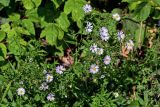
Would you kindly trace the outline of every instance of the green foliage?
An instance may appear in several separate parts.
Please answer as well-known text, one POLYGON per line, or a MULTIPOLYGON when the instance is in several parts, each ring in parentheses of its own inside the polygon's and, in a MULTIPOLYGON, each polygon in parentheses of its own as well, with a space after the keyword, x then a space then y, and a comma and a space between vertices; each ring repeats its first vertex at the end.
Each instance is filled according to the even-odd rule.
POLYGON ((122 0, 122 2, 115 1, 118 4, 110 5, 108 1, 80 0, 0 0, 0 85, 0 106, 5 107, 73 107, 142 107, 159 107, 160 103, 160 83, 159 79, 160 75, 160 41, 160 34, 158 21, 160 17, 160 4, 159 0, 122 0), (104 7, 99 7, 97 2, 107 3, 110 6, 102 9, 104 7), (25 90, 24 94, 18 92, 19 87, 25 90), (106 59, 106 55, 110 57, 110 59, 106 59), (49 96, 52 92, 53 96, 49 96), (124 6, 123 8, 118 6, 124 6), (96 65, 93 69, 92 67, 96 65))

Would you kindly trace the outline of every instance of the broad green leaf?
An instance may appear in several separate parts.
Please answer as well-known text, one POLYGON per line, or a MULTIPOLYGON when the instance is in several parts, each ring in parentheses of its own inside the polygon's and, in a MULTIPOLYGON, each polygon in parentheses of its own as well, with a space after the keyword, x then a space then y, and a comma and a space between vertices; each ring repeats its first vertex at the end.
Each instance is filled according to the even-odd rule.
POLYGON ((78 21, 84 18, 84 14, 83 10, 79 9, 80 10, 76 9, 72 11, 72 18, 74 21, 78 21))
POLYGON ((135 34, 135 32, 139 26, 138 25, 138 24, 130 20, 129 19, 132 17, 128 17, 126 18, 130 18, 125 20, 123 20, 123 26, 125 27, 123 27, 125 31, 129 32, 131 34, 135 34))
POLYGON ((37 12, 38 10, 36 7, 35 9, 27 10, 26 11, 25 15, 26 13, 26 17, 27 17, 32 21, 38 23, 40 21, 40 17, 39 17, 37 12))
POLYGON ((75 0, 71 1, 73 0, 67 0, 69 1, 65 2, 64 11, 66 14, 72 13, 71 12, 74 6, 74 2, 73 1, 75 0))
POLYGON ((154 3, 160 5, 160 0, 152 0, 154 3))
POLYGON ((25 9, 29 10, 34 8, 34 2, 33 4, 32 0, 22 0, 23 4, 23 5, 25 8, 25 9))
POLYGON ((134 13, 135 14, 135 18, 140 21, 144 21, 145 20, 149 17, 151 9, 151 5, 146 2, 141 2, 143 3, 140 3, 134 13))
POLYGON ((39 7, 40 3, 41 5, 42 0, 32 0, 32 2, 36 5, 34 6, 39 7))
POLYGON ((0 0, 0 4, 1 4, 6 7, 7 6, 9 5, 10 1, 11 0, 0 0))
POLYGON ((5 59, 7 54, 7 49, 5 45, 2 43, 0 43, 0 49, 2 53, 0 55, 2 54, 5 59))
POLYGON ((6 35, 4 31, 0 31, 0 42, 5 39, 6 35))
POLYGON ((130 11, 135 10, 137 6, 142 2, 140 1, 136 2, 134 2, 129 4, 129 6, 128 6, 130 11))
POLYGON ((130 107, 140 107, 140 106, 137 100, 134 101, 133 100, 129 106, 130 107))
POLYGON ((22 27, 14 27, 14 30, 18 33, 26 35, 30 35, 29 31, 25 29, 22 27))
POLYGON ((154 14, 153 19, 160 19, 160 10, 154 10, 154 14))
POLYGON ((141 47, 142 43, 143 45, 144 37, 144 33, 145 31, 143 25, 141 25, 139 29, 136 30, 135 35, 135 46, 137 47, 141 47))
POLYGON ((18 35, 16 31, 15 30, 15 29, 10 30, 13 32, 8 36, 7 40, 9 52, 10 54, 19 55, 25 50, 25 47, 24 47, 27 43, 19 36, 18 35))
POLYGON ((57 26, 56 26, 52 23, 48 25, 42 32, 40 37, 43 38, 41 37, 46 37, 47 42, 51 45, 56 45, 57 39, 59 32, 57 26))
POLYGON ((58 39, 61 40, 63 39, 64 35, 64 31, 60 28, 58 28, 58 39))
POLYGON ((64 13, 68 14, 67 15, 71 13, 72 13, 72 18, 76 23, 77 21, 77 25, 78 25, 78 21, 82 20, 84 17, 84 12, 82 8, 83 6, 86 2, 83 0, 67 0, 69 1, 65 2, 64 11, 64 13))
POLYGON ((56 20, 57 24, 65 31, 67 32, 68 30, 69 25, 70 27, 70 23, 66 14, 65 13, 61 13, 60 17, 57 19, 56 20))
POLYGON ((10 31, 10 27, 9 23, 4 23, 6 24, 1 25, 1 30, 2 30, 7 33, 8 32, 10 31))
POLYGON ((11 16, 10 14, 8 20, 11 21, 16 21, 20 19, 20 14, 16 13, 12 13, 11 16))
POLYGON ((23 26, 28 30, 30 34, 35 35, 35 31, 33 22, 29 19, 24 19, 23 21, 22 19, 23 26))

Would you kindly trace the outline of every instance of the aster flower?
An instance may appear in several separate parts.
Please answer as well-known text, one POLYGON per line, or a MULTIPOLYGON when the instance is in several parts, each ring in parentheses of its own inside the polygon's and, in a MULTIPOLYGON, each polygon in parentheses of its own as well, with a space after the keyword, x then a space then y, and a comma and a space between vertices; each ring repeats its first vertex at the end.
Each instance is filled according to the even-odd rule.
POLYGON ((51 93, 47 95, 47 100, 50 101, 54 101, 55 99, 54 95, 55 97, 55 95, 51 93))
POLYGON ((44 91, 48 89, 49 87, 46 82, 43 82, 39 88, 39 89, 44 91))
POLYGON ((85 13, 88 13, 92 11, 92 6, 89 4, 87 4, 83 6, 83 9, 85 13))
POLYGON ((92 33, 93 25, 91 22, 87 21, 86 24, 87 22, 86 28, 85 26, 86 32, 90 33, 91 31, 92 33))
POLYGON ((23 88, 18 88, 17 91, 17 93, 19 96, 23 96, 25 93, 25 89, 23 88))
POLYGON ((96 53, 98 48, 97 49, 97 44, 93 44, 92 46, 91 44, 90 50, 92 53, 96 53))
POLYGON ((99 66, 95 64, 92 64, 90 67, 90 73, 94 74, 98 72, 99 70, 99 66))
POLYGON ((108 33, 108 29, 105 27, 101 27, 99 31, 101 35, 101 33, 108 33))
POLYGON ((126 44, 127 51, 128 50, 133 50, 134 44, 132 40, 129 40, 126 44))
POLYGON ((119 31, 117 34, 118 38, 119 41, 123 40, 125 37, 125 35, 123 31, 119 31))
POLYGON ((107 41, 109 39, 109 35, 108 30, 106 27, 101 27, 99 30, 100 36, 103 41, 107 41))
POLYGON ((106 55, 108 56, 104 56, 106 57, 103 59, 105 65, 106 65, 110 64, 111 60, 110 56, 106 55))
POLYGON ((97 50, 96 54, 101 55, 103 54, 103 48, 97 48, 97 50))
POLYGON ((117 13, 116 13, 112 15, 112 18, 116 20, 116 21, 120 21, 121 18, 119 14, 117 13))
POLYGON ((109 40, 109 34, 107 33, 104 35, 102 35, 100 36, 103 41, 105 41, 109 40))
POLYGON ((56 73, 61 74, 64 72, 62 71, 66 71, 65 70, 64 66, 60 65, 56 67, 56 73))
POLYGON ((46 74, 46 82, 50 83, 51 82, 53 81, 53 76, 49 74, 46 74))

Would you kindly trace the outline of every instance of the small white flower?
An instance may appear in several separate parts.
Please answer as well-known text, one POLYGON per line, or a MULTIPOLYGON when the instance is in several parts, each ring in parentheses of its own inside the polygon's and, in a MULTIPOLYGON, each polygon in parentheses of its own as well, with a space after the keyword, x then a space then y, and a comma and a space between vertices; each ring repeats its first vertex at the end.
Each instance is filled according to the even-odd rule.
POLYGON ((101 79, 105 78, 105 75, 101 75, 100 79, 101 77, 101 79))
POLYGON ((85 26, 86 32, 90 33, 91 31, 92 33, 93 28, 93 24, 91 22, 87 21, 86 24, 87 22, 86 28, 85 26))
POLYGON ((97 50, 96 54, 101 55, 103 54, 103 48, 97 48, 97 50))
POLYGON ((25 93, 25 89, 23 88, 18 88, 17 91, 17 93, 19 96, 23 96, 25 93))
POLYGON ((119 95, 117 92, 114 92, 113 94, 116 99, 119 95))
POLYGON ((106 55, 108 56, 104 56, 106 57, 103 59, 105 65, 106 65, 110 64, 111 60, 110 56, 106 55))
POLYGON ((116 21, 120 21, 121 18, 119 14, 117 13, 116 13, 112 15, 112 18, 116 20, 116 21))
POLYGON ((47 100, 50 101, 54 101, 55 99, 54 95, 55 97, 55 95, 51 93, 47 95, 47 100))
POLYGON ((47 70, 43 70, 43 74, 47 74, 47 70))
POLYGON ((46 82, 50 83, 51 82, 53 81, 53 76, 49 74, 47 74, 46 77, 46 82))
POLYGON ((18 83, 22 85, 22 84, 25 82, 21 81, 18 83))
POLYGON ((99 70, 99 66, 95 64, 92 64, 90 67, 90 73, 94 74, 98 72, 99 70))
POLYGON ((125 37, 125 35, 123 31, 119 31, 117 34, 118 38, 119 41, 123 40, 125 37))
POLYGON ((46 82, 43 82, 39 88, 39 89, 44 91, 48 89, 49 86, 48 86, 46 82))
POLYGON ((85 13, 88 13, 92 11, 92 6, 89 4, 87 4, 83 6, 83 9, 85 13))
POLYGON ((56 67, 56 73, 61 74, 64 72, 62 71, 66 71, 65 70, 64 66, 60 65, 56 67))
POLYGON ((133 50, 134 44, 132 40, 128 40, 130 41, 126 43, 126 46, 127 50, 133 50))
POLYGON ((90 50, 92 53, 96 53, 98 48, 97 45, 98 44, 93 44, 92 46, 91 44, 90 50))

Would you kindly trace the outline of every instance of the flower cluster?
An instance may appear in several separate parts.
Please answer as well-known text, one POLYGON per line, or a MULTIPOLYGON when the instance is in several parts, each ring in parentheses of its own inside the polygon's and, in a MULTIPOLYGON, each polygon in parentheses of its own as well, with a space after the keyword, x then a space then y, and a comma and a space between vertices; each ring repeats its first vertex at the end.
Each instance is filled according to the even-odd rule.
POLYGON ((97 47, 97 44, 93 44, 92 46, 91 44, 90 50, 92 53, 96 53, 98 55, 102 55, 103 53, 103 48, 101 48, 97 47))
POLYGON ((43 82, 39 88, 39 89, 44 91, 48 89, 49 87, 46 82, 43 82))
POLYGON ((99 31, 100 32, 100 36, 103 41, 107 41, 109 39, 109 35, 108 30, 106 27, 101 27, 99 31))
POLYGON ((118 40, 121 41, 125 38, 125 35, 123 31, 118 31, 117 36, 118 36, 118 40))
POLYGON ((133 50, 134 44, 132 40, 129 40, 126 44, 126 49, 129 50, 133 50))

